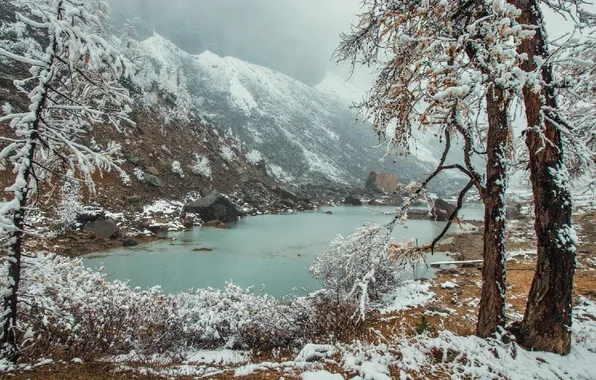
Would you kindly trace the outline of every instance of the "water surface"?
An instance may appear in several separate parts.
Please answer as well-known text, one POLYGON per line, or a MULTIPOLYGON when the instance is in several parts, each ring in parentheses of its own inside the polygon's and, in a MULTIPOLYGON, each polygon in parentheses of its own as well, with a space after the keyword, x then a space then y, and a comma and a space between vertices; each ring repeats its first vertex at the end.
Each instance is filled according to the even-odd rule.
MULTIPOLYGON (((150 287, 159 285, 168 291, 177 291, 203 287, 223 288, 226 282, 232 282, 243 287, 254 286, 256 290, 263 288, 263 292, 276 296, 299 294, 317 289, 321 286, 309 276, 307 269, 318 253, 328 248, 330 242, 337 234, 348 235, 367 222, 385 224, 391 220, 391 216, 374 213, 363 207, 324 207, 317 211, 278 215, 251 216, 229 224, 229 229, 197 228, 187 231, 170 233, 170 239, 136 247, 113 250, 101 255, 91 255, 84 258, 84 263, 92 268, 103 265, 109 279, 130 280, 131 286, 150 287), (192 249, 207 248, 214 250, 209 252, 197 252, 192 249), (324 214, 332 210, 332 215, 324 214)), ((413 220, 407 222, 407 227, 397 226, 393 234, 394 239, 418 239, 419 244, 429 243, 442 229, 446 223, 421 220, 413 220)), ((468 219, 479 219, 482 215, 482 208, 470 207, 462 212, 468 219)), ((418 276, 430 277, 435 269, 417 268, 418 276)), ((449 259, 444 255, 436 254, 427 261, 442 261, 449 259)), ((391 212, 396 209, 392 207, 380 207, 380 211, 391 212)))

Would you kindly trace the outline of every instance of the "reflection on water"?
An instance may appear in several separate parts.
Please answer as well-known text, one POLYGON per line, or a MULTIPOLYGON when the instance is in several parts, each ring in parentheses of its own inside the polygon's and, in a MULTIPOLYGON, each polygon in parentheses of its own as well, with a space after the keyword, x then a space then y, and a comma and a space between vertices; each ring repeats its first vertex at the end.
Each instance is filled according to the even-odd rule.
MULTIPOLYGON (((226 282, 232 282, 243 287, 252 286, 258 289, 264 286, 264 292, 276 296, 291 294, 296 287, 310 291, 319 289, 319 284, 310 278, 307 269, 317 254, 327 248, 330 242, 337 234, 348 235, 367 222, 385 224, 391 220, 391 216, 374 213, 363 207, 322 208, 318 211, 279 215, 266 215, 245 218, 230 224, 228 230, 201 228, 170 234, 174 241, 168 240, 131 248, 124 248, 111 251, 106 254, 88 256, 83 259, 87 266, 97 267, 103 264, 109 279, 130 280, 131 286, 150 287, 158 285, 169 291, 187 290, 193 288, 207 287, 222 288, 226 282), (198 248, 208 248, 214 251, 192 251, 198 248), (331 210, 333 215, 324 213, 331 210)), ((419 244, 429 243, 444 226, 443 222, 413 220, 408 222, 407 227, 399 226, 395 228, 393 236, 396 240, 417 239, 419 244)), ((464 212, 468 219, 481 219, 483 209, 467 208, 464 212)), ((436 269, 418 268, 419 277, 430 277, 436 269)), ((443 261, 449 258, 436 252, 428 261, 443 261)), ((393 211, 393 207, 381 207, 382 211, 388 212, 393 211)))

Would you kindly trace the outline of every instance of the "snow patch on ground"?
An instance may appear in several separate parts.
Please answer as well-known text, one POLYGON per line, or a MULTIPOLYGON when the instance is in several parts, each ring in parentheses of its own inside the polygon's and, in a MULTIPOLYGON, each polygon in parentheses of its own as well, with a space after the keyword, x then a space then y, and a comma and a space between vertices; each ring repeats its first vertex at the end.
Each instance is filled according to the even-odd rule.
POLYGON ((395 288, 393 292, 387 294, 382 297, 382 303, 385 305, 378 310, 383 314, 387 314, 399 311, 405 310, 423 305, 429 302, 433 298, 435 294, 430 291, 431 284, 427 282, 411 281, 406 281, 400 286, 395 288))
POLYGON ((301 374, 301 376, 302 380, 344 380, 344 377, 340 374, 333 374, 327 371, 323 370, 319 371, 313 372, 305 372, 301 374))
POLYGON ((297 362, 318 360, 334 353, 335 351, 334 347, 331 345, 307 344, 302 349, 298 355, 295 360, 297 362))
POLYGON ((441 284, 441 286, 442 289, 453 289, 459 286, 455 283, 450 281, 447 281, 441 284))
POLYGON ((143 215, 153 215, 157 213, 161 213, 164 215, 174 215, 179 214, 181 210, 184 205, 182 202, 161 200, 158 200, 153 203, 149 205, 143 206, 143 215))

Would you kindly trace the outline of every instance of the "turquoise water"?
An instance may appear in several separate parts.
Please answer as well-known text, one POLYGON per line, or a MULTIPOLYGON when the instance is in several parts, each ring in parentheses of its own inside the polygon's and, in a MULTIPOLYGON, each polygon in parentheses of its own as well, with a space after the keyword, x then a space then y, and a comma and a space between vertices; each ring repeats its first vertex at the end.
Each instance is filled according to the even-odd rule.
MULTIPOLYGON (((136 247, 113 250, 101 255, 91 255, 84 258, 84 262, 87 266, 95 268, 102 265, 109 279, 129 280, 132 286, 149 287, 159 285, 168 291, 177 291, 203 287, 223 288, 228 281, 243 287, 252 286, 274 296, 298 294, 318 289, 320 285, 311 278, 307 271, 316 255, 327 248, 330 242, 337 234, 348 235, 367 222, 382 224, 389 222, 392 217, 372 212, 364 207, 321 208, 317 211, 278 215, 251 216, 229 224, 229 229, 197 228, 188 231, 170 233, 170 239, 136 247), (211 248, 212 252, 194 252, 195 248, 211 248), (332 215, 325 214, 325 211, 333 211, 332 215)), ((393 235, 396 240, 417 238, 420 244, 428 243, 444 226, 444 222, 420 221, 408 221, 407 228, 400 226, 396 227, 393 235)), ((482 208, 468 208, 463 213, 468 219, 479 219, 482 215, 482 208)), ((427 277, 432 276, 432 269, 418 270, 418 276, 427 277)), ((429 261, 443 261, 447 257, 436 253, 429 261)), ((395 211, 393 207, 381 207, 382 211, 388 212, 395 211)))

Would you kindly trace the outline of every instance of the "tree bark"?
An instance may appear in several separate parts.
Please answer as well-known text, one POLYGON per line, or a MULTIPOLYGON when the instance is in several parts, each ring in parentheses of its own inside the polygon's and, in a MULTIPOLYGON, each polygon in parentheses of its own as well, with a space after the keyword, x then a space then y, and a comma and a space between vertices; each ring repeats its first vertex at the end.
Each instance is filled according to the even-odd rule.
MULTIPOLYGON (((527 303, 523 321, 512 329, 517 336, 520 343, 532 349, 565 354, 569 353, 571 338, 573 277, 575 272, 575 236, 571 224, 572 201, 567 181, 565 165, 563 159, 563 144, 561 132, 557 126, 559 119, 557 112, 556 90, 551 86, 553 75, 552 67, 547 63, 540 68, 537 77, 543 82, 539 88, 526 83, 523 92, 528 128, 526 134, 526 144, 529 150, 529 165, 535 205, 535 230, 537 238, 537 264, 527 303)), ((542 61, 548 57, 549 53, 541 10, 537 0, 510 0, 521 12, 518 23, 537 27, 534 38, 524 40, 519 48, 519 52, 528 54, 528 59, 522 63, 522 70, 530 73, 537 69, 536 58, 540 57, 542 61)))
POLYGON ((488 90, 486 98, 489 126, 487 138, 487 157, 485 189, 482 196, 485 209, 484 218, 484 244, 483 257, 484 261, 482 275, 483 279, 476 334, 481 337, 487 337, 495 334, 498 328, 505 326, 505 294, 506 290, 505 241, 505 226, 507 170, 507 150, 509 135, 509 125, 508 112, 510 101, 507 91, 498 86, 494 86, 488 90))
POLYGON ((7 283, 3 300, 2 333, 0 341, 4 350, 4 354, 9 360, 16 361, 19 355, 17 327, 18 309, 18 300, 19 288, 21 277, 22 261, 26 208, 28 202, 29 190, 29 182, 32 175, 32 167, 38 142, 38 132, 41 122, 41 114, 47 103, 47 92, 44 92, 41 100, 36 111, 37 117, 31 128, 28 140, 28 149, 24 161, 24 171, 21 175, 22 183, 21 187, 15 192, 15 196, 19 201, 19 206, 13 216, 14 230, 9 233, 9 254, 8 259, 9 263, 7 283))

